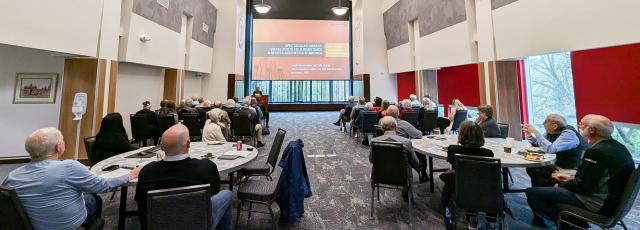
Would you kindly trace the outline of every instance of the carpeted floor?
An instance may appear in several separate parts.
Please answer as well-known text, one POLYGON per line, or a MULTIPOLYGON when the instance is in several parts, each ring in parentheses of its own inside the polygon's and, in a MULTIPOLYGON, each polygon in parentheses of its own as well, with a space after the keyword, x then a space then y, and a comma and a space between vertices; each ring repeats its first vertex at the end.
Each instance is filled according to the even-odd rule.
MULTIPOLYGON (((440 190, 442 183, 436 178, 436 190, 434 194, 428 193, 428 183, 420 184, 416 181, 415 200, 412 225, 409 224, 407 203, 403 202, 398 190, 381 190, 381 202, 375 202, 375 217, 370 219, 370 164, 368 160, 369 148, 358 143, 346 133, 340 131, 338 127, 332 124, 338 115, 336 112, 310 112, 306 113, 271 113, 270 130, 274 133, 279 128, 285 129, 287 133, 284 144, 297 138, 303 139, 305 145, 304 150, 308 173, 310 177, 313 196, 305 200, 305 215, 298 223, 279 227, 290 229, 444 229, 439 207, 440 190)), ((507 194, 506 199, 514 214, 514 219, 508 218, 509 229, 537 229, 530 226, 532 215, 523 194, 507 194)), ((117 194, 112 201, 108 199, 110 195, 103 195, 104 203, 103 217, 106 221, 106 229, 117 229, 119 196, 117 194)), ((239 229, 269 229, 271 225, 269 215, 254 214, 248 222, 246 213, 242 214, 239 229)), ((640 202, 637 202, 634 208, 624 220, 631 230, 640 228, 640 202)), ((514 169, 515 188, 529 185, 529 181, 524 170, 514 169)), ((259 161, 265 161, 274 134, 265 137, 267 145, 260 149, 259 161)), ((128 217, 126 229, 139 229, 138 217, 128 217)), ((129 192, 128 205, 131 210, 137 209, 133 198, 133 192, 129 192)), ((448 167, 448 163, 436 159, 435 167, 448 167)), ((276 215, 280 215, 277 206, 274 204, 276 215)), ((415 174, 413 179, 419 178, 415 174)))

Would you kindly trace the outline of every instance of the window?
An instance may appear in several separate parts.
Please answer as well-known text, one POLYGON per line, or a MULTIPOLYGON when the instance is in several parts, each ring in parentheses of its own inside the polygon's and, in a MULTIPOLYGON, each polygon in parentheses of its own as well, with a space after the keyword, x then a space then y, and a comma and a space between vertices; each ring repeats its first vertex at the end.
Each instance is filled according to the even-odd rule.
POLYGON ((533 125, 539 130, 545 130, 542 124, 548 114, 554 113, 564 116, 567 120, 568 124, 577 127, 577 123, 575 105, 575 100, 572 73, 570 52, 565 52, 528 57, 524 60, 525 66, 525 77, 527 96, 527 108, 529 115, 528 122, 533 125))
POLYGON ((625 145, 630 152, 637 161, 640 161, 640 124, 634 124, 618 122, 613 122, 614 124, 615 130, 613 134, 613 138, 625 145))
MULTIPOLYGON (((306 80, 296 81, 292 80, 288 81, 265 80, 261 81, 251 81, 250 88, 251 93, 256 86, 259 86, 264 95, 269 95, 269 103, 323 103, 344 102, 348 100, 351 83, 347 79, 346 81, 338 80, 306 80)), ((359 90, 355 86, 354 91, 359 90)))

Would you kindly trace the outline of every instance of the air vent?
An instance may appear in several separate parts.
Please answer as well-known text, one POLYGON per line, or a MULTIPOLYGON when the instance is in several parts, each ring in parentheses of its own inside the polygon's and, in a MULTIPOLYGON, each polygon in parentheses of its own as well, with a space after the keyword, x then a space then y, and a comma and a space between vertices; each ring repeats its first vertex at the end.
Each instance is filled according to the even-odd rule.
POLYGON ((205 23, 203 23, 202 26, 202 30, 207 33, 209 32, 209 26, 205 23))
POLYGON ((167 9, 169 9, 170 1, 171 0, 157 0, 157 3, 167 9))

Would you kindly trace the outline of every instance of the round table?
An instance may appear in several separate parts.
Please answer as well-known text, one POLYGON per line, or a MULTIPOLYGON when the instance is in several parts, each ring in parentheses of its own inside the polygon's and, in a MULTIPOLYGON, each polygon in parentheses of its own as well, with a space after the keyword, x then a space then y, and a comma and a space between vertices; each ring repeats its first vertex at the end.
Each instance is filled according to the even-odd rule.
MULTIPOLYGON (((237 151, 232 142, 227 142, 217 145, 212 145, 202 142, 192 142, 190 146, 189 153, 191 158, 201 159, 210 152, 212 157, 208 158, 216 164, 220 175, 231 175, 231 173, 240 169, 257 158, 258 152, 256 148, 243 143, 243 151, 237 151), (224 154, 232 154, 242 156, 232 160, 224 160, 217 158, 224 154), (248 151, 247 148, 253 148, 253 151, 248 151)), ((91 167, 91 172, 99 176, 109 173, 102 170, 111 165, 118 165, 121 167, 132 168, 138 165, 143 165, 160 160, 154 155, 149 158, 125 158, 144 151, 153 147, 146 147, 123 153, 104 160, 91 167)), ((118 229, 124 229, 126 216, 136 216, 138 211, 127 211, 126 208, 128 186, 137 185, 137 179, 127 184, 121 186, 119 212, 119 216, 118 229)), ((159 155, 164 155, 163 150, 158 150, 159 155)))
MULTIPOLYGON (((482 147, 489 149, 494 153, 494 157, 500 159, 502 167, 506 169, 511 168, 520 168, 539 167, 554 164, 556 159, 555 154, 545 154, 544 160, 538 161, 530 161, 525 159, 517 152, 531 145, 527 142, 514 141, 511 154, 505 154, 503 146, 506 140, 502 138, 485 138, 485 145, 482 147)), ((412 139, 413 150, 418 153, 426 155, 428 159, 430 179, 430 189, 432 193, 434 191, 433 172, 442 172, 449 169, 433 169, 433 158, 447 160, 447 152, 445 148, 450 145, 456 145, 458 141, 457 135, 431 135, 429 136, 424 136, 420 139, 412 139)), ((513 192, 509 189, 508 178, 508 170, 503 170, 503 187, 506 192, 513 192)))

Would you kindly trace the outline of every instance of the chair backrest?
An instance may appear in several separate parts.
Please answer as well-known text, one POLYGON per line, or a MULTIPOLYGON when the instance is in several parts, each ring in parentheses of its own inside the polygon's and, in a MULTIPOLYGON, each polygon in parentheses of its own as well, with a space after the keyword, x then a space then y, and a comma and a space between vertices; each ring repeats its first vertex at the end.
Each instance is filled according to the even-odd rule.
POLYGON ((354 114, 353 119, 356 120, 359 115, 359 113, 363 111, 362 108, 355 108, 355 111, 353 111, 354 114))
POLYGON ((199 111, 198 116, 199 125, 200 129, 204 129, 203 128, 205 124, 207 119, 207 115, 205 114, 209 111, 199 110, 197 111, 199 111))
POLYGON ((173 116, 160 116, 158 119, 158 125, 159 135, 162 136, 164 132, 172 126, 175 125, 175 120, 173 116))
POLYGON ((167 189, 155 190, 147 192, 147 210, 146 217, 147 229, 213 229, 212 217, 211 196, 211 189, 209 184, 204 185, 200 185, 167 189))
POLYGON ((143 114, 130 114, 130 118, 131 130, 133 138, 137 141, 141 140, 145 140, 152 137, 151 132, 146 116, 143 114))
POLYGON ((626 216, 633 206, 637 197, 638 193, 640 189, 640 166, 634 170, 627 183, 620 198, 618 206, 614 212, 614 219, 613 223, 617 223, 620 219, 621 220, 626 216))
POLYGON ((271 165, 271 169, 272 173, 275 168, 278 158, 280 154, 286 132, 286 131, 280 128, 279 128, 277 132, 271 147, 270 153, 269 153, 267 161, 268 164, 271 165))
POLYGON ((406 121, 412 125, 415 126, 417 126, 418 120, 418 112, 416 111, 408 111, 410 112, 405 112, 404 119, 406 121))
POLYGON ((423 131, 430 131, 434 130, 436 126, 437 116, 437 111, 425 111, 423 115, 422 122, 422 127, 421 127, 423 131))
POLYGON ((465 122, 463 121, 467 120, 467 110, 458 110, 455 114, 451 130, 457 131, 462 122, 465 122))
POLYGON ((350 121, 350 116, 351 112, 353 109, 353 107, 347 107, 346 109, 345 107, 345 112, 343 116, 343 121, 347 122, 350 121))
POLYGON ((97 162, 95 161, 95 157, 94 153, 93 148, 96 138, 96 136, 92 136, 90 137, 84 138, 83 140, 87 154, 87 156, 90 162, 91 166, 99 162, 97 162))
POLYGON ((498 123, 499 128, 501 133, 500 136, 502 138, 507 138, 509 135, 509 124, 503 123, 498 123))
POLYGON ((362 120, 363 118, 363 130, 361 131, 366 132, 373 132, 375 131, 374 126, 377 122, 377 113, 372 111, 365 111, 362 120))
POLYGON ((403 150, 402 144, 398 142, 372 141, 371 144, 371 150, 373 166, 372 182, 382 184, 397 186, 409 186, 409 181, 407 171, 408 163, 406 154, 403 150))
POLYGON ((198 137, 202 136, 201 131, 203 127, 199 126, 198 115, 199 114, 186 113, 184 114, 183 115, 183 124, 188 128, 190 137, 198 137))
POLYGON ((234 136, 249 136, 253 137, 255 132, 255 126, 250 118, 248 114, 233 113, 232 118, 232 127, 234 136))
POLYGON ((29 219, 15 191, 15 189, 3 186, 0 186, 0 225, 0 229, 30 230, 33 228, 29 219))
POLYGON ((489 214, 501 214, 504 210, 504 200, 502 188, 502 183, 501 164, 500 159, 456 154, 455 157, 456 166, 455 173, 455 201, 457 206, 467 210, 472 210, 489 214))
POLYGON ((374 133, 374 137, 376 137, 384 135, 384 131, 382 127, 379 125, 374 125, 375 132, 374 133))

